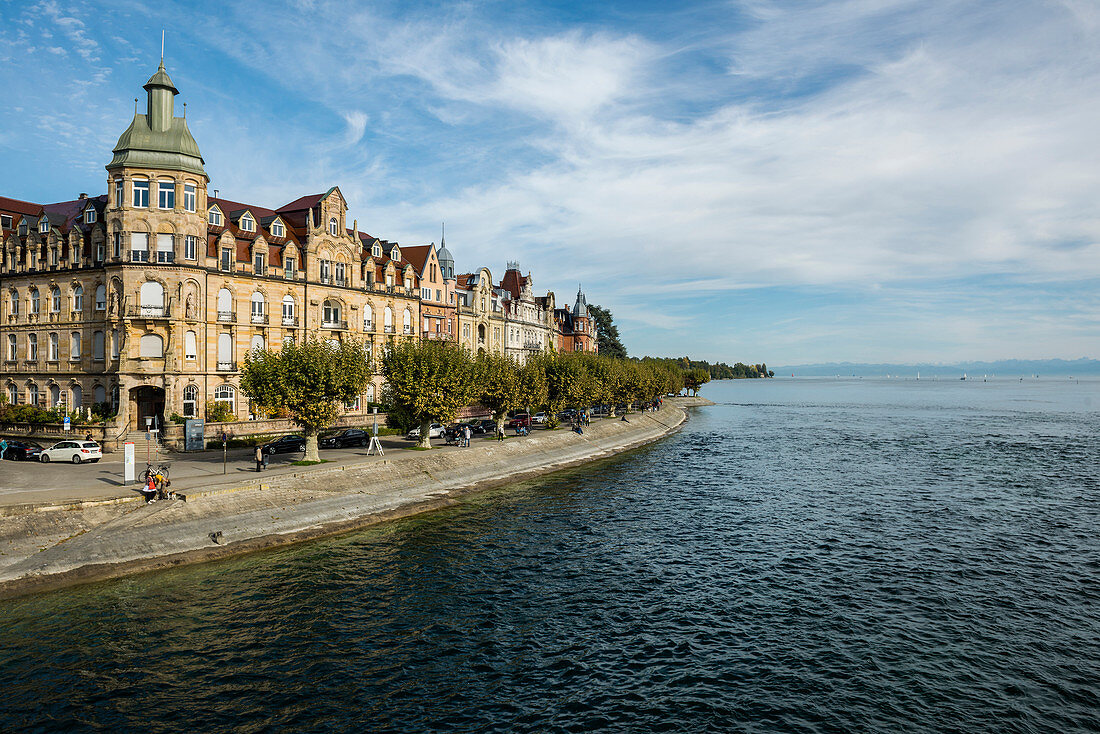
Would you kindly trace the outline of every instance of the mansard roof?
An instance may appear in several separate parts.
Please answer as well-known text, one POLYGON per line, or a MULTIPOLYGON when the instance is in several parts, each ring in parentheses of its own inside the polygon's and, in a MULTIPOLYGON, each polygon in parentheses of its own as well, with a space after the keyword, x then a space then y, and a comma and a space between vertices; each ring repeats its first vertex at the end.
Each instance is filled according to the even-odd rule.
POLYGON ((522 275, 518 269, 511 268, 507 271, 504 276, 499 287, 510 295, 512 300, 519 300, 523 288, 527 283, 529 278, 522 275))

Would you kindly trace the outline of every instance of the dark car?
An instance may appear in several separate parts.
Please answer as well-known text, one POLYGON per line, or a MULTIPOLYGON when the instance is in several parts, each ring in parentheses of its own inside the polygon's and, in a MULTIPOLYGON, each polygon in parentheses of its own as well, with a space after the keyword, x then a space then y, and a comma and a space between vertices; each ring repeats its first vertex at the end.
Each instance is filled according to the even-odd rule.
POLYGON ((42 451, 42 447, 33 441, 17 439, 9 439, 7 448, 2 458, 8 460, 39 460, 42 451))
POLYGON ((532 424, 531 416, 527 413, 516 413, 514 417, 505 424, 506 429, 526 428, 530 428, 532 424))
POLYGON ((486 433, 486 429, 481 425, 480 421, 468 421, 455 424, 456 429, 461 429, 469 426, 472 435, 477 435, 486 433))
POLYGON ((263 453, 268 454, 300 452, 305 451, 305 441, 304 437, 296 435, 287 435, 278 438, 263 445, 262 448, 263 453))
POLYGON ((370 435, 367 431, 360 429, 346 429, 337 433, 322 437, 319 441, 320 448, 331 448, 357 446, 366 447, 370 441, 370 435))
POLYGON ((475 427, 475 432, 482 434, 492 434, 496 432, 496 421, 492 419, 480 419, 471 423, 471 425, 475 427))

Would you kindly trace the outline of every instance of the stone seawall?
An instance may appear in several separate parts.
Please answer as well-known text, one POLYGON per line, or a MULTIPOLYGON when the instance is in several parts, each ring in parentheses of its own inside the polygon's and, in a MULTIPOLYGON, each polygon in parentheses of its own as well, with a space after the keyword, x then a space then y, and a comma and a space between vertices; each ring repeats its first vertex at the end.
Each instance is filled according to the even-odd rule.
POLYGON ((598 420, 580 436, 565 429, 537 432, 526 439, 476 440, 469 449, 422 452, 403 450, 369 462, 316 467, 267 479, 189 492, 186 502, 110 503, 65 510, 24 512, 0 518, 0 598, 143 571, 219 558, 346 531, 386 520, 449 506, 470 492, 584 463, 651 442, 676 430, 686 419, 685 412, 668 400, 659 412, 632 414, 628 421, 598 420))

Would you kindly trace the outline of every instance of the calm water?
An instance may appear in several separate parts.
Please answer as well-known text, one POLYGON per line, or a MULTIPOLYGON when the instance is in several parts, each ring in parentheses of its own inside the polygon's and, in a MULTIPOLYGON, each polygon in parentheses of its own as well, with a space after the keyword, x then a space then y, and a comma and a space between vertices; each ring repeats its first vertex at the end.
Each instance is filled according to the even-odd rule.
POLYGON ((700 410, 676 437, 607 462, 483 495, 459 508, 338 538, 220 563, 153 574, 0 604, 0 730, 388 731, 1095 732, 1100 710, 1100 381, 1021 382, 773 380, 710 384, 703 393, 722 404, 700 410))

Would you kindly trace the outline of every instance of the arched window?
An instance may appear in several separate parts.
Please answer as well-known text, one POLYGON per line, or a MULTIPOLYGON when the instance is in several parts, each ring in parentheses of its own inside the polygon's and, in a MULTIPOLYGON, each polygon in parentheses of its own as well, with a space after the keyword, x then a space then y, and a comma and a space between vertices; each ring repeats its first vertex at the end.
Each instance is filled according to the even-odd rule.
POLYGON ((93 334, 93 359, 101 361, 105 359, 105 348, 104 331, 95 331, 93 334))
POLYGON ((143 358, 163 358, 163 341, 162 337, 156 334, 144 334, 140 340, 140 356, 143 358))
POLYGON ((38 338, 37 334, 32 333, 28 335, 28 347, 27 356, 29 360, 36 361, 38 358, 38 338))
POLYGON ((49 407, 54 408, 58 407, 62 402, 62 395, 60 386, 56 384, 49 385, 50 400, 49 407))
POLYGON ((31 314, 40 314, 40 298, 38 289, 32 287, 30 291, 31 314))
POLYGON ((195 331, 190 330, 185 333, 184 346, 184 355, 186 360, 193 360, 197 359, 197 336, 195 331))
POLYGON ((48 357, 48 361, 54 362, 59 361, 59 335, 56 333, 49 333, 48 357))
POLYGON ((141 313, 147 316, 160 316, 164 315, 164 289, 160 282, 150 280, 144 282, 141 286, 139 294, 141 313))
POLYGON ((71 398, 71 406, 74 410, 83 407, 82 389, 79 384, 75 384, 70 388, 71 398))
POLYGON ((72 332, 70 335, 70 360, 79 360, 81 352, 81 332, 72 332))
POLYGON ((29 383, 27 392, 28 398, 28 404, 37 406, 40 398, 39 389, 36 383, 33 382, 29 383))
POLYGON ((83 310, 83 290, 82 286, 78 285, 73 289, 73 311, 79 312, 83 310))
POLYGON ((263 323, 266 319, 265 299, 263 294, 256 290, 251 297, 251 319, 253 323, 263 323))
POLYGON ((198 390, 196 385, 190 384, 183 389, 183 413, 184 417, 195 417, 197 414, 197 396, 198 390))
POLYGON ((16 361, 17 357, 17 338, 15 334, 8 333, 7 338, 8 346, 7 357, 8 361, 16 361))
POLYGON ((217 300, 217 317, 219 321, 233 321, 233 301, 231 292, 226 288, 222 288, 218 291, 217 300))
POLYGON ((411 311, 406 308, 403 314, 403 332, 407 334, 412 333, 412 318, 411 311))
POLYGON ((158 196, 158 208, 168 210, 174 209, 175 205, 175 182, 171 179, 159 179, 157 182, 158 196))
POLYGON ((106 289, 105 285, 101 284, 96 286, 95 295, 95 304, 94 306, 96 311, 102 311, 106 310, 106 289))
POLYGON ((99 403, 106 403, 106 391, 103 385, 96 385, 94 388, 94 402, 99 403))
POLYGON ((51 293, 50 307, 51 313, 59 313, 61 310, 61 292, 59 287, 55 286, 51 286, 50 294, 51 293))
POLYGON ((223 371, 232 369, 233 355, 233 343, 232 336, 227 333, 223 333, 218 336, 217 357, 217 369, 223 371))
POLYGON ((250 344, 250 350, 254 350, 258 349, 261 350, 265 349, 265 341, 262 335, 257 334, 252 336, 250 344))
POLYGON ((296 325, 296 305, 294 299, 291 295, 286 295, 282 300, 282 324, 285 326, 292 326, 296 325))
POLYGON ((323 325, 332 325, 340 323, 341 312, 339 303, 331 299, 324 300, 322 319, 323 325))
POLYGON ((18 387, 14 384, 9 384, 7 389, 9 404, 14 405, 18 404, 18 387))
POLYGON ((384 322, 385 332, 392 333, 394 328, 393 319, 393 314, 392 309, 387 305, 384 310, 384 322))
POLYGON ((365 304, 364 307, 363 312, 364 330, 369 331, 373 328, 373 310, 370 304, 365 304))
POLYGON ((9 314, 15 316, 19 314, 19 297, 17 289, 12 289, 9 294, 9 314))
POLYGON ((120 346, 121 348, 119 329, 112 329, 110 338, 111 342, 111 351, 112 359, 118 359, 120 354, 120 346))
POLYGON ((368 383, 366 390, 366 400, 370 403, 375 401, 375 389, 373 383, 368 383))
POLYGON ((329 219, 329 233, 334 236, 338 235, 339 231, 339 227, 337 219, 334 217, 329 219))
POLYGON ((221 385, 215 389, 214 396, 215 403, 224 403, 228 405, 230 412, 235 413, 235 389, 229 385, 221 385))

